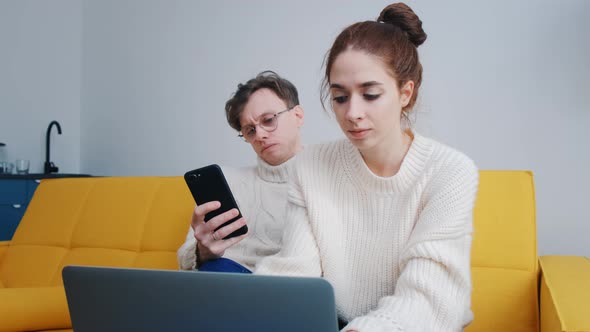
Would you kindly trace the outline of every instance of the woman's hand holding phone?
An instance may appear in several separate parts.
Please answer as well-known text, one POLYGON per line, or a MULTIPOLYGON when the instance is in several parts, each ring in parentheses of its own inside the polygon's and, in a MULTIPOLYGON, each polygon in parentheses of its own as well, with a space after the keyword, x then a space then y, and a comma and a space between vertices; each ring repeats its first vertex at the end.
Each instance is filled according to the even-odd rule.
POLYGON ((218 209, 222 206, 217 200, 197 205, 192 214, 191 225, 194 231, 194 236, 197 241, 200 262, 202 263, 206 261, 222 257, 227 249, 244 239, 249 233, 225 239, 230 234, 246 225, 246 221, 243 217, 223 227, 219 228, 223 224, 238 216, 239 212, 235 208, 216 216, 205 222, 205 215, 210 212, 218 209))

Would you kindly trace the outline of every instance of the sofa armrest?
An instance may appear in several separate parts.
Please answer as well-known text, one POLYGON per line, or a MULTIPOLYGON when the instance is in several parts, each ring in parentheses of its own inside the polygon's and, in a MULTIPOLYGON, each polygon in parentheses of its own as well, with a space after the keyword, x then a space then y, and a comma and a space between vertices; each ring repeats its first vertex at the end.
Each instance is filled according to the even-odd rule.
POLYGON ((0 288, 0 331, 31 331, 55 329, 71 328, 71 324, 65 292, 63 286, 58 286, 54 287, 24 288, 0 288))
POLYGON ((590 331, 590 316, 588 312, 590 297, 590 258, 578 256, 541 256, 539 260, 541 271, 540 299, 541 321, 541 331, 547 332, 552 331, 590 331))
POLYGON ((4 254, 8 248, 10 241, 0 241, 0 264, 3 260, 3 258, 4 254))
MULTIPOLYGON (((1 267, 4 257, 5 253, 9 247, 10 241, 0 241, 0 265, 1 267)), ((3 288, 4 286, 2 282, 2 280, 0 280, 0 288, 3 288)))

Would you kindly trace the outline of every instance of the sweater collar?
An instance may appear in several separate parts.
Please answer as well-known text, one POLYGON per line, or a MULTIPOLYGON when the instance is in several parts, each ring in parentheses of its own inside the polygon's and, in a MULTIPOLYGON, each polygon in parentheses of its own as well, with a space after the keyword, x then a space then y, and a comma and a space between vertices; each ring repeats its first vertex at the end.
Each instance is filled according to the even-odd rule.
POLYGON ((258 175, 262 180, 273 183, 284 183, 288 182, 289 178, 289 174, 293 167, 295 157, 293 157, 281 164, 276 166, 271 165, 266 162, 259 157, 258 156, 256 170, 258 175))
POLYGON ((358 187, 367 191, 386 194, 389 193, 400 193, 410 188, 424 170, 427 163, 432 154, 433 146, 432 141, 414 132, 413 131, 414 138, 406 155, 403 160, 399 170, 394 176, 388 177, 381 177, 374 174, 368 167, 364 161, 358 149, 347 139, 341 146, 342 147, 341 154, 344 159, 344 164, 351 179, 358 187))

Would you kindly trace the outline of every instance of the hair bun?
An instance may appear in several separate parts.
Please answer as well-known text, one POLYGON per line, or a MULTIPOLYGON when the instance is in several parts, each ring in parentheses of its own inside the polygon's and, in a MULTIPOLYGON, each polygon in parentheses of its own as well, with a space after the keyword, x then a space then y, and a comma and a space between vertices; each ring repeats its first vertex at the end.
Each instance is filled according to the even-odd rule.
POLYGON ((409 6, 402 2, 389 5, 382 10, 377 20, 378 21, 396 26, 406 33, 409 40, 417 47, 424 43, 427 37, 427 36, 422 27, 422 22, 409 6))

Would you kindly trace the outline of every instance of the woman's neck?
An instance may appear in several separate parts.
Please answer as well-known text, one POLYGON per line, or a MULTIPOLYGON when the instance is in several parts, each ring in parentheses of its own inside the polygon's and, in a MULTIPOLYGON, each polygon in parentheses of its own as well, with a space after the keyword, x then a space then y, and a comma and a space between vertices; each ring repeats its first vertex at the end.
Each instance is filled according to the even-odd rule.
POLYGON ((404 131, 396 131, 397 134, 391 135, 390 139, 382 142, 382 143, 369 150, 361 151, 361 154, 368 168, 376 175, 382 177, 390 177, 395 175, 399 170, 404 158, 410 147, 414 136, 411 131, 408 129, 404 131))

